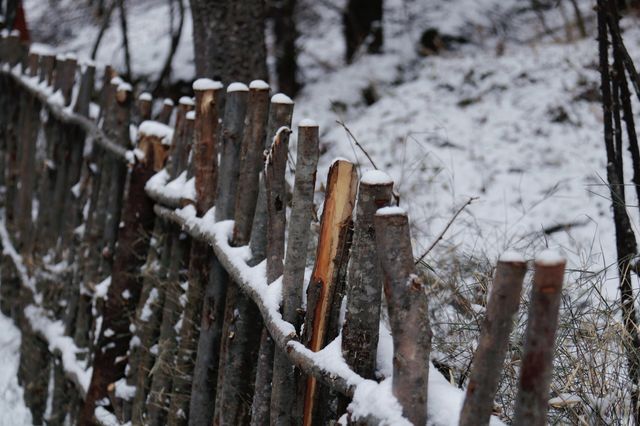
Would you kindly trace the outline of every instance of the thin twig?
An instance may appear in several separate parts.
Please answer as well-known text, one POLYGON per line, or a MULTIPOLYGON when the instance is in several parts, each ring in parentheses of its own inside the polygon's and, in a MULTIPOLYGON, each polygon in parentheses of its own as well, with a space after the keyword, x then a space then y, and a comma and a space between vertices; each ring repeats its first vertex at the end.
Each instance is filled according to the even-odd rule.
POLYGON ((415 264, 420 263, 437 244, 444 236, 449 228, 453 223, 457 217, 461 214, 464 209, 474 201, 478 199, 478 197, 470 197, 456 212, 446 225, 445 227, 438 236, 427 249, 415 262, 415 264))
POLYGON ((339 120, 335 121, 344 128, 346 132, 349 137, 354 143, 365 155, 374 168, 374 169, 378 170, 378 168, 375 163, 371 157, 361 144, 358 141, 353 134, 345 124, 345 123, 339 120))

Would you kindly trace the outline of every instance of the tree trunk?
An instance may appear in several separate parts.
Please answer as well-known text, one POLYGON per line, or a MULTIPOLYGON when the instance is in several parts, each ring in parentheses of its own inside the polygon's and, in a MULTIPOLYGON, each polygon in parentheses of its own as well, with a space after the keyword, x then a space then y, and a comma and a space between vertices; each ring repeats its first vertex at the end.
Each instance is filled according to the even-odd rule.
POLYGON ((346 45, 346 61, 351 62, 358 49, 366 43, 367 53, 380 53, 383 42, 383 30, 382 26, 383 12, 383 0, 349 0, 346 10, 343 15, 343 22, 346 45))
POLYGON ((248 81, 267 78, 266 55, 266 49, 264 35, 264 23, 265 9, 264 0, 190 0, 194 32, 194 46, 196 69, 196 74, 201 77, 207 77, 219 80, 226 84, 235 81, 248 81))

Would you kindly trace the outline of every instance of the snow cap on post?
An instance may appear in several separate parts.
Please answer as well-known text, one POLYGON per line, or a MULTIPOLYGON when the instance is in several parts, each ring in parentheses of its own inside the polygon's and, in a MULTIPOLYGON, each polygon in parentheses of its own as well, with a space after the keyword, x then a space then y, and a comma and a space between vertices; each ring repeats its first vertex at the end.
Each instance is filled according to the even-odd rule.
POLYGON ((200 78, 195 80, 192 86, 193 90, 197 91, 218 90, 223 88, 223 84, 221 82, 212 80, 207 78, 200 78))
POLYGON ((553 266, 564 265, 566 261, 564 257, 559 253, 554 250, 548 249, 541 252, 536 256, 535 261, 536 266, 553 266))
POLYGON ((238 82, 232 82, 227 88, 227 93, 242 91, 245 92, 245 91, 249 91, 249 89, 244 83, 238 82))
POLYGON ((249 88, 253 90, 269 90, 270 87, 269 84, 262 80, 254 80, 250 82, 249 88))
POLYGON ((361 183, 367 185, 388 185, 393 183, 393 181, 389 175, 382 171, 378 170, 370 170, 363 173, 363 174, 360 180, 361 183))
POLYGON ((525 260, 523 256, 519 253, 515 251, 511 250, 507 250, 500 255, 499 260, 500 262, 509 263, 525 263, 525 260))
POLYGON ((376 211, 376 216, 382 217, 387 216, 405 216, 406 218, 407 214, 406 211, 402 208, 398 206, 388 206, 390 207, 385 207, 381 208, 376 211))
POLYGON ((182 105, 192 107, 195 105, 193 98, 186 96, 182 96, 179 100, 179 104, 182 105))
POLYGON ((173 100, 169 98, 165 98, 163 102, 163 105, 168 106, 174 106, 174 104, 173 100))
POLYGON ((292 104, 294 103, 292 99, 288 96, 284 94, 280 93, 276 93, 271 99, 271 103, 280 104, 292 104))
POLYGON ((195 120, 195 110, 191 110, 193 111, 188 111, 185 116, 186 119, 189 120, 195 120))
POLYGON ((311 119, 306 118, 302 120, 301 120, 298 125, 300 127, 318 127, 318 126, 317 122, 311 119))
POLYGON ((152 101, 152 96, 151 94, 147 92, 144 92, 140 94, 138 98, 141 101, 148 101, 148 102, 152 101))

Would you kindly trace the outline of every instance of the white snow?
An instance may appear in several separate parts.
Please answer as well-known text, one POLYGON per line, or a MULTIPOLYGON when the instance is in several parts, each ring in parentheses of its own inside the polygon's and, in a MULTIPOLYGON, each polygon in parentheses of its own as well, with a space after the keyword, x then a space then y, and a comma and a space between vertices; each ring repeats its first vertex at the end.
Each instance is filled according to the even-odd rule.
POLYGON ((318 126, 317 122, 312 119, 306 118, 300 121, 298 125, 300 127, 318 127, 318 126))
POLYGON ((185 116, 186 119, 189 120, 195 120, 195 112, 193 109, 192 111, 188 111, 185 116))
POLYGON ((267 90, 270 88, 269 84, 262 80, 253 80, 252 82, 251 80, 249 87, 250 89, 259 90, 267 90))
POLYGON ((142 92, 138 97, 139 100, 144 101, 149 101, 149 103, 153 99, 151 94, 147 92, 142 92))
POLYGON ((543 266, 553 266, 563 264, 566 262, 565 257, 558 252, 554 250, 544 250, 537 255, 535 259, 535 264, 543 266))
POLYGON ((393 181, 389 175, 382 171, 378 170, 370 170, 365 172, 364 172, 360 180, 361 183, 367 185, 386 185, 393 184, 393 181))
POLYGON ((194 106, 195 104, 193 98, 188 96, 182 96, 179 100, 179 104, 181 105, 190 106, 194 106))
POLYGON ((516 263, 524 263, 525 261, 524 257, 518 252, 513 250, 507 250, 500 255, 499 259, 501 262, 516 263))
POLYGON ((249 89, 244 83, 238 82, 232 82, 227 88, 227 93, 239 91, 248 91, 249 89))
POLYGON ((161 139, 162 144, 167 145, 171 145, 172 140, 173 136, 173 128, 169 126, 159 122, 150 120, 145 120, 147 121, 142 122, 138 128, 138 133, 144 134, 148 136, 154 136, 161 139))
POLYGON ((200 78, 195 80, 192 86, 193 90, 195 91, 218 90, 223 88, 223 84, 221 82, 212 80, 207 78, 200 78))
POLYGON ((119 92, 123 91, 128 92, 132 92, 133 90, 133 88, 131 84, 126 82, 120 82, 122 83, 118 84, 117 91, 119 92))
POLYGON ((282 104, 292 104, 294 103, 292 99, 288 96, 282 93, 278 93, 274 95, 273 95, 271 99, 271 103, 282 104))
POLYGON ((27 426, 32 425, 32 417, 30 412, 26 406, 23 397, 23 388, 18 384, 17 375, 20 358, 20 349, 21 337, 20 332, 15 326, 10 319, 0 313, 0 364, 3 368, 0 368, 0 426, 27 426))
POLYGON ((164 105, 170 106, 174 106, 174 104, 173 100, 169 98, 165 98, 163 102, 164 105))
POLYGON ((387 207, 383 207, 377 210, 376 212, 376 216, 392 216, 399 215, 406 216, 407 214, 406 210, 401 207, 397 206, 391 206, 387 207))

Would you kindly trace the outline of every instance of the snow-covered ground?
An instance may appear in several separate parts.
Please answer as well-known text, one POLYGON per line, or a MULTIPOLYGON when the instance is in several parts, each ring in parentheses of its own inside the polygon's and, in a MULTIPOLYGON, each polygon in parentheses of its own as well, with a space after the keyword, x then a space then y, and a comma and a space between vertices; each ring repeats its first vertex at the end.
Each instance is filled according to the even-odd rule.
MULTIPOLYGON (((563 30, 546 37, 535 15, 518 13, 518 1, 478 0, 386 0, 385 5, 385 53, 361 56, 351 65, 344 65, 340 10, 345 0, 301 0, 301 18, 306 19, 299 42, 301 75, 306 85, 295 101, 294 124, 307 117, 320 123, 322 148, 318 178, 323 180, 334 157, 346 157, 359 163, 362 170, 373 167, 339 122, 343 122, 376 164, 394 178, 402 206, 408 210, 413 230, 415 256, 420 256, 442 230, 458 208, 472 197, 476 198, 455 221, 440 244, 425 260, 435 263, 439 257, 453 253, 495 261, 502 250, 515 249, 531 258, 545 246, 560 250, 569 259, 569 268, 598 272, 606 270, 608 296, 616 298, 615 248, 614 231, 605 174, 605 153, 602 138, 602 113, 598 98, 597 46, 594 39, 592 1, 579 1, 591 36, 566 42, 563 30), (420 57, 416 46, 423 30, 437 26, 442 32, 467 37, 472 41, 436 56, 420 57)), ((134 73, 152 76, 159 71, 169 43, 167 2, 130 0, 129 23, 134 73)), ((59 17, 56 33, 68 32, 57 41, 59 49, 87 57, 97 33, 96 24, 86 25, 81 16, 62 13, 74 0, 63 0, 53 10, 40 0, 25 0, 27 18, 42 21, 54 15, 59 17)), ((174 79, 193 80, 193 53, 191 47, 191 18, 187 12, 182 40, 176 57, 174 79)), ((107 31, 97 62, 122 65, 121 40, 117 24, 107 31)), ((640 64, 640 28, 636 17, 623 19, 624 36, 632 57, 640 64)), ((0 360, 20 336, 12 328, 0 352, 0 360)), ((548 27, 555 28, 562 23, 558 10, 546 14, 548 27)), ((628 207, 635 227, 640 221, 637 207, 628 207)), ((0 385, 13 376, 0 368, 0 385)), ((9 417, 0 406, 0 422, 9 417)), ((0 318, 0 332, 7 320, 0 318)))
POLYGON ((32 424, 30 411, 26 408, 23 398, 23 389, 18 385, 17 374, 19 363, 19 353, 21 338, 20 333, 11 320, 0 313, 0 426, 24 426, 32 424))

